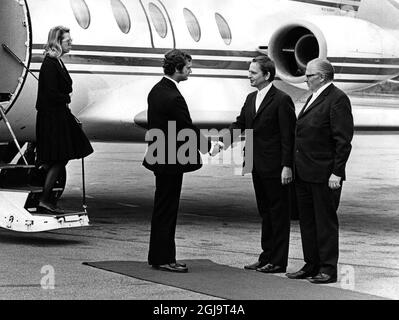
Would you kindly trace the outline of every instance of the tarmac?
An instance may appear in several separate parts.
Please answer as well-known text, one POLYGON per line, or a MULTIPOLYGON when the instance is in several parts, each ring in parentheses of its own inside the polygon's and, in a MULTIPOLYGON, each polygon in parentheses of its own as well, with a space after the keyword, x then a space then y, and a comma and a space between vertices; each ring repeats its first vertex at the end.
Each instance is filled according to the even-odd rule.
MULTIPOLYGON (((0 229, 0 299, 34 300, 38 299, 87 300, 216 300, 215 297, 137 279, 89 267, 81 263, 89 261, 120 260, 147 261, 150 224, 154 190, 154 175, 141 165, 146 146, 142 144, 118 144, 93 143, 95 153, 85 159, 87 201, 91 227, 67 229, 38 233, 18 233, 0 229)), ((327 285, 335 287, 397 300, 399 295, 399 134, 356 134, 353 141, 353 148, 347 167, 347 180, 344 184, 339 212, 340 238, 339 278, 337 283, 327 285)), ((239 175, 239 163, 217 163, 217 158, 211 163, 206 163, 201 170, 185 175, 176 232, 177 260, 192 259, 209 259, 217 263, 239 268, 256 260, 260 251, 260 220, 257 211, 251 177, 239 175)), ((75 160, 68 164, 68 177, 66 189, 59 205, 65 208, 80 208, 82 200, 81 161, 75 160)), ((303 265, 299 225, 297 221, 292 221, 291 229, 288 271, 295 271, 303 265)), ((240 150, 238 146, 232 150, 235 159, 240 156, 240 150)), ((281 273, 275 277, 286 277, 281 273)))

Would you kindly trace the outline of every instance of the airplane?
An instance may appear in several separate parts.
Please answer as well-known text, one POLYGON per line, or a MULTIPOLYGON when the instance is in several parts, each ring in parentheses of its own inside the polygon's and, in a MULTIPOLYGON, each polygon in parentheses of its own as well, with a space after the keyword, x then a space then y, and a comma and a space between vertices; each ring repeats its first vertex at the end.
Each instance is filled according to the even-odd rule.
MULTIPOLYGON (((166 51, 174 47, 186 50, 193 56, 193 73, 190 80, 181 85, 194 121, 199 127, 221 128, 229 124, 238 113, 245 97, 251 89, 247 80, 248 61, 255 56, 266 53, 275 61, 277 69, 276 85, 287 91, 300 105, 307 93, 304 75, 306 63, 316 57, 329 58, 336 70, 335 84, 348 92, 365 88, 399 76, 399 2, 394 0, 262 0, 241 1, 237 0, 207 0, 199 2, 192 0, 31 0, 7 0, 1 2, 0 20, 1 28, 0 41, 10 49, 37 78, 43 57, 43 49, 50 27, 61 24, 70 27, 73 40, 73 50, 63 59, 74 80, 74 90, 71 108, 83 123, 86 132, 92 140, 144 142, 146 114, 146 96, 153 85, 162 75, 161 60, 166 51), (208 98, 205 92, 209 92, 213 99, 208 98)), ((0 94, 12 94, 6 108, 6 113, 19 141, 34 141, 36 111, 34 107, 37 91, 37 79, 2 47, 0 51, 0 94)), ((399 115, 389 99, 387 108, 380 104, 373 108, 354 105, 355 126, 360 129, 368 127, 398 129, 399 115)), ((4 124, 0 124, 0 140, 7 141, 11 138, 4 124)))
MULTIPOLYGON (((193 74, 180 88, 187 101, 193 121, 200 129, 225 128, 235 119, 247 94, 252 90, 248 80, 248 62, 257 55, 267 54, 276 64, 277 74, 275 85, 291 95, 299 110, 308 94, 305 78, 306 62, 318 57, 325 58, 332 62, 336 72, 334 84, 349 93, 358 92, 388 81, 396 81, 399 74, 399 0, 214 0, 2 0, 0 6, 0 98, 7 119, 12 125, 17 140, 23 143, 35 141, 37 79, 43 57, 43 49, 50 27, 64 25, 70 28, 73 44, 71 52, 62 58, 74 81, 71 110, 80 120, 88 137, 93 141, 145 142, 147 95, 151 88, 163 75, 161 64, 164 53, 173 48, 183 49, 193 56, 193 74)), ((359 130, 399 130, 399 112, 397 96, 377 97, 353 95, 352 99, 355 127, 359 130)), ((13 140, 6 124, 0 121, 0 142, 4 146, 13 140)))

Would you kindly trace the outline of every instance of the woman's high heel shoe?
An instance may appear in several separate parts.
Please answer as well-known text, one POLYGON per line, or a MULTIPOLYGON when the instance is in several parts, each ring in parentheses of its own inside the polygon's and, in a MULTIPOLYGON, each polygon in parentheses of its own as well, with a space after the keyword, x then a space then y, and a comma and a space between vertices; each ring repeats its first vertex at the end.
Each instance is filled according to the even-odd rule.
POLYGON ((38 208, 39 208, 43 209, 52 213, 58 213, 60 214, 65 213, 64 210, 51 204, 47 203, 41 201, 40 203, 39 201, 38 208))

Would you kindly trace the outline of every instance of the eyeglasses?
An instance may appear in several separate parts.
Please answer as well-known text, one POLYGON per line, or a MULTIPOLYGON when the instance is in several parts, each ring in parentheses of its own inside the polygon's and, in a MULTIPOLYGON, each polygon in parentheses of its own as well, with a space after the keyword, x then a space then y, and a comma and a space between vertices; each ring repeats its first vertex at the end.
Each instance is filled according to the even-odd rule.
POLYGON ((320 73, 316 73, 314 74, 305 74, 306 78, 309 79, 309 78, 319 74, 320 73))
POLYGON ((65 39, 61 41, 64 43, 71 44, 72 43, 72 39, 65 39))

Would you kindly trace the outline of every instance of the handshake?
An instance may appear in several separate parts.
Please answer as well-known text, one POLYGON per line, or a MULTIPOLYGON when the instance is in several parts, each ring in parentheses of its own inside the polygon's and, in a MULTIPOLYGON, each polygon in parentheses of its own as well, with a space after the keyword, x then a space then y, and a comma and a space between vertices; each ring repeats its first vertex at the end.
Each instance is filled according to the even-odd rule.
POLYGON ((212 145, 210 151, 209 150, 208 154, 213 157, 217 155, 220 151, 224 149, 224 143, 220 141, 212 141, 212 145))

